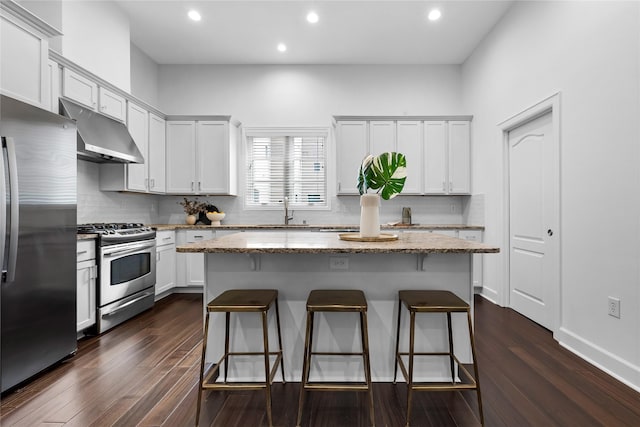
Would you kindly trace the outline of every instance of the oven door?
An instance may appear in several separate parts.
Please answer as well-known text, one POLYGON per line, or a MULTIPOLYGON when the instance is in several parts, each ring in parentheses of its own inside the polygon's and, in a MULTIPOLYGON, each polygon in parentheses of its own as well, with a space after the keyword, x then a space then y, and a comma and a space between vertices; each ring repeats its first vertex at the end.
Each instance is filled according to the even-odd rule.
POLYGON ((145 289, 156 286, 156 243, 154 239, 100 247, 100 287, 99 306, 101 307, 145 289))

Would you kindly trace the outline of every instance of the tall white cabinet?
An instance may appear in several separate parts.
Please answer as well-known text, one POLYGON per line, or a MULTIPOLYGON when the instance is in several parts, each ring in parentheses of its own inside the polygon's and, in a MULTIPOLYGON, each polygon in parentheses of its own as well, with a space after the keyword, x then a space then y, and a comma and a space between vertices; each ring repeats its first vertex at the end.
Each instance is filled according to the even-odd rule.
POLYGON ((204 118, 197 120, 177 120, 173 117, 168 120, 166 126, 167 167, 166 172, 166 193, 179 194, 210 194, 237 195, 237 144, 239 123, 233 121, 228 117, 220 119, 211 118, 204 118))
POLYGON ((357 175, 362 159, 368 154, 376 155, 388 151, 396 151, 405 154, 407 162, 407 177, 402 195, 461 195, 470 194, 470 116, 438 119, 434 117, 366 117, 336 116, 336 154, 337 160, 336 177, 337 195, 358 194, 357 183, 357 175))

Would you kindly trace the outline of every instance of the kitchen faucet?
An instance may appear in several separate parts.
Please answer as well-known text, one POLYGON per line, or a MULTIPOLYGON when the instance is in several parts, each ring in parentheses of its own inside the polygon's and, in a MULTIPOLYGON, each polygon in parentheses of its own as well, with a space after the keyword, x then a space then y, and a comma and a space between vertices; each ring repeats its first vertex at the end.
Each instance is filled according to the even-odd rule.
POLYGON ((284 197, 283 203, 284 209, 284 224, 287 225, 288 225, 290 220, 293 220, 293 211, 291 211, 291 216, 289 216, 288 204, 289 200, 288 197, 284 197))

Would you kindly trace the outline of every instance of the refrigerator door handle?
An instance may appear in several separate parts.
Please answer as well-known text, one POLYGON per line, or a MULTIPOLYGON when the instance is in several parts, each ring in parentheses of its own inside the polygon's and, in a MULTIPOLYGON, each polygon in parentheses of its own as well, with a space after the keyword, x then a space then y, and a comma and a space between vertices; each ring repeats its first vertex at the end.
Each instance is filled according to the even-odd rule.
POLYGON ((19 220, 19 198, 17 164, 15 149, 15 143, 12 137, 3 137, 3 148, 6 148, 9 177, 10 205, 10 226, 9 243, 8 264, 6 267, 6 282, 13 282, 15 278, 17 259, 19 220))
POLYGON ((4 282, 6 278, 6 272, 4 264, 4 254, 6 239, 6 210, 7 206, 6 201, 6 184, 5 180, 6 176, 5 165, 5 138, 2 136, 0 148, 0 214, 0 268, 2 275, 1 281, 4 282))

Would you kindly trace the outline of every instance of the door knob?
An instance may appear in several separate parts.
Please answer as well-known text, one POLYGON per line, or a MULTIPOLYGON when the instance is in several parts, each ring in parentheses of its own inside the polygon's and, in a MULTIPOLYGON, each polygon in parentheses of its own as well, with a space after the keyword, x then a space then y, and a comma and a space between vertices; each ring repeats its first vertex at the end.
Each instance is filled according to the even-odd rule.
POLYGON ((553 235, 553 231, 550 229, 548 229, 547 232, 548 236, 552 236, 553 235))

